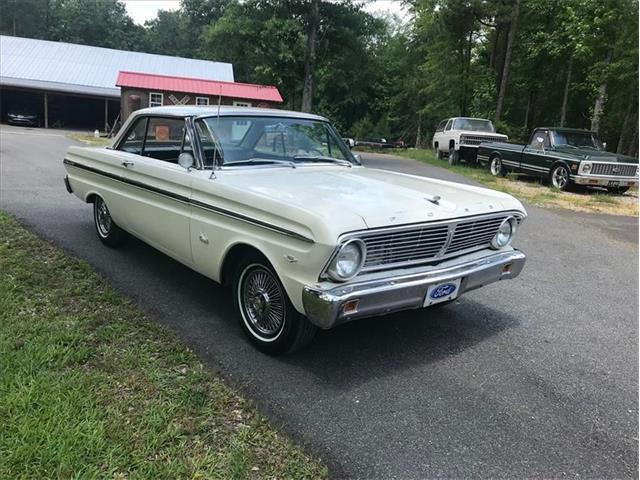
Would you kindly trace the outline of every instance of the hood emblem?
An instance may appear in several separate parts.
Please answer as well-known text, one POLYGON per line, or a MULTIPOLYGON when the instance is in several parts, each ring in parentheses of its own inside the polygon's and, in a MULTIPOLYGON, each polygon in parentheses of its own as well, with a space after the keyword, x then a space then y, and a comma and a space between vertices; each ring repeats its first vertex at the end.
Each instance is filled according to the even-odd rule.
POLYGON ((438 206, 441 199, 441 197, 437 195, 434 196, 424 197, 425 199, 426 200, 438 206))
POLYGON ((619 172, 619 170, 618 166, 613 166, 612 169, 612 173, 614 173, 614 174, 619 172))

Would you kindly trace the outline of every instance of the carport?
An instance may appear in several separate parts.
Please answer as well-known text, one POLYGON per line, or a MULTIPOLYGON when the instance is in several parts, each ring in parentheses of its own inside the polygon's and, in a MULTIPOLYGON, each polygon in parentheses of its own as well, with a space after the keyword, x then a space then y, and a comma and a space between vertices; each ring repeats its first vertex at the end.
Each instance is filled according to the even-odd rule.
POLYGON ((108 132, 114 124, 118 116, 120 107, 119 98, 114 98, 83 95, 75 95, 62 92, 33 90, 0 86, 0 105, 2 105, 1 120, 6 123, 7 112, 21 112, 38 114, 40 127, 48 128, 92 129, 103 129, 108 132))
POLYGON ((232 64, 110 49, 105 48, 0 35, 0 119, 5 122, 9 112, 37 114, 42 128, 98 129, 108 131, 117 123, 120 113, 120 88, 115 84, 119 71, 131 70, 160 75, 179 75, 188 72, 202 79, 234 82, 232 64))

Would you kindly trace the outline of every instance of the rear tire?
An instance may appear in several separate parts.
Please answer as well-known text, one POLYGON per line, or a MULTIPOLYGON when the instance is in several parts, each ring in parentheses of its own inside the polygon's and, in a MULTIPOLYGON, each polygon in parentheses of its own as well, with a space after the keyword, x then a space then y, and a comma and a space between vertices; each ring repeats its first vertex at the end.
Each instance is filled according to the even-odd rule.
POLYGON ((501 159, 497 154, 491 157, 489 165, 490 173, 494 176, 498 177, 502 177, 506 176, 506 169, 502 163, 501 159))
POLYGON ((100 196, 95 196, 93 203, 93 207, 94 223, 97 234, 102 243, 111 248, 117 248, 125 244, 128 240, 130 236, 129 234, 118 226, 112 218, 105 202, 100 196))
POLYGON ((449 152, 448 161, 449 165, 456 165, 460 162, 459 161, 460 156, 459 151, 456 151, 455 148, 450 147, 449 152))
POLYGON ((251 343, 260 350, 268 354, 275 355, 294 352, 303 348, 309 344, 317 331, 317 327, 309 322, 307 318, 297 312, 293 306, 283 286, 271 264, 261 254, 253 253, 242 259, 236 267, 232 285, 234 302, 239 315, 240 325, 251 343))

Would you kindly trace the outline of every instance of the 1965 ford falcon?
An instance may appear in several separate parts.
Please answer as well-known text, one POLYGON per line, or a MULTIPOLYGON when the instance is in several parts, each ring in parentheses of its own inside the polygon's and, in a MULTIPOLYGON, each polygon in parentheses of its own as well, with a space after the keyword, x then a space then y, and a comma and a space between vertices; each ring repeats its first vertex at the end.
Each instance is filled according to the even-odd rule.
POLYGON ((120 247, 131 234, 217 282, 231 286, 242 329, 257 347, 272 354, 295 350, 308 343, 318 327, 326 329, 350 320, 406 309, 414 309, 449 303, 462 293, 496 281, 517 277, 525 264, 525 255, 509 245, 526 214, 521 203, 509 195, 476 187, 362 167, 325 117, 288 111, 229 107, 158 107, 135 111, 108 148, 70 147, 65 159, 67 191, 92 204, 97 235, 106 246, 120 247))

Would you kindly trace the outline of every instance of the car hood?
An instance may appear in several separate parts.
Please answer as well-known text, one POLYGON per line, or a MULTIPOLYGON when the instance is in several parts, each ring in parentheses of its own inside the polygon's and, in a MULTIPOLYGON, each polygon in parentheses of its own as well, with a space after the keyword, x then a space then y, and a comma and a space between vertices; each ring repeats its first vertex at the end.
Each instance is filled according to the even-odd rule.
POLYGON ((504 134, 488 132, 477 131, 469 130, 458 130, 461 134, 478 136, 495 137, 508 138, 508 136, 504 134))
POLYGON ((602 162, 638 163, 638 159, 630 156, 619 154, 603 151, 599 151, 591 149, 584 149, 569 147, 555 147, 555 150, 571 157, 574 157, 580 160, 587 160, 595 162, 601 161, 602 162))
POLYGON ((224 170, 218 179, 223 183, 242 190, 248 200, 247 192, 267 202, 272 201, 289 206, 296 206, 312 215, 320 217, 325 225, 338 228, 340 233, 355 230, 445 219, 508 210, 525 211, 519 201, 507 194, 483 188, 364 167, 305 166, 294 168, 277 168, 245 169, 237 171, 224 170))

